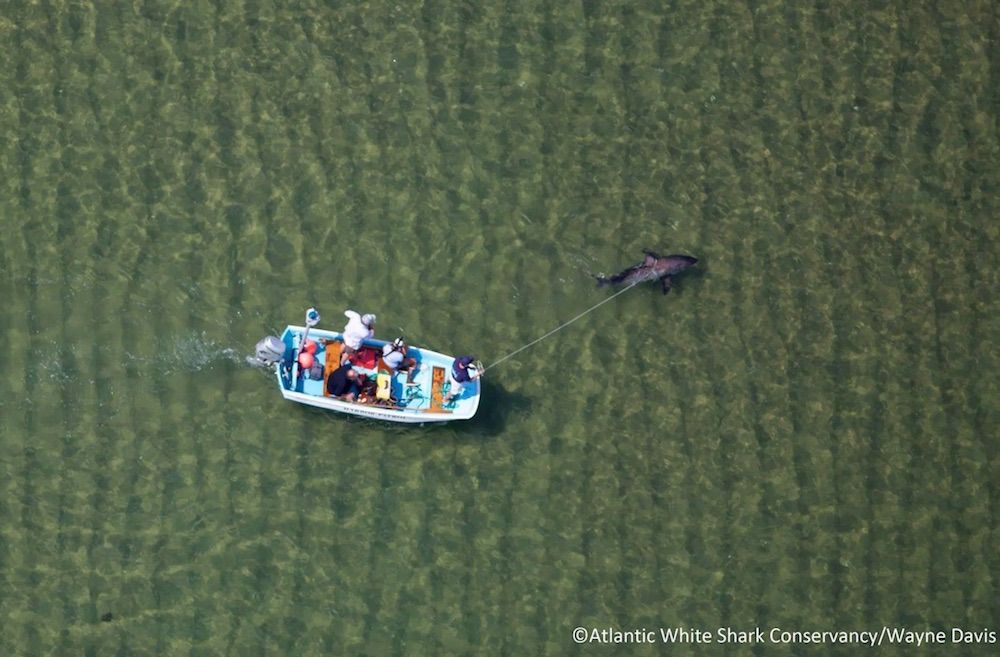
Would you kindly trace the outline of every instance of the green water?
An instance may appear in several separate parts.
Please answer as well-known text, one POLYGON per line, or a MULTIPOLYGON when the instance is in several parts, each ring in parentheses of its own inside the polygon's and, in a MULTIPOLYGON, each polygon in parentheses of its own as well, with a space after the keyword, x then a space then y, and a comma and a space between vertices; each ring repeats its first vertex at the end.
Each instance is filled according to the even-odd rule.
POLYGON ((1000 495, 998 251, 1000 14, 991 2, 423 2, 43 2, 6 2, 0 25, 0 655, 367 655, 995 655, 996 643, 930 647, 576 645, 572 628, 780 628, 792 630, 1000 629, 1000 495), (351 419, 283 402, 269 376, 243 362, 257 340, 319 306, 327 327, 340 329, 345 307, 379 314, 379 335, 493 361, 610 295, 589 277, 634 264, 644 248, 697 255, 702 262, 664 298, 654 284, 636 287, 571 327, 489 372, 478 417, 450 427, 405 428, 351 419))

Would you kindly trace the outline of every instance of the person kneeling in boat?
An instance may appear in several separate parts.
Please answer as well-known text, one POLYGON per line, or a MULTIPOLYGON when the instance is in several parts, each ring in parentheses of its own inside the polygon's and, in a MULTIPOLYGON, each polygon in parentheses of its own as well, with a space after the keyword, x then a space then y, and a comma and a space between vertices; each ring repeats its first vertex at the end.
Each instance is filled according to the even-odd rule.
POLYGON ((342 365, 331 373, 327 381, 327 391, 330 395, 339 399, 352 402, 356 400, 360 389, 357 372, 352 367, 351 363, 347 363, 342 365))
POLYGON ((374 325, 377 317, 373 314, 360 315, 352 310, 347 310, 344 314, 349 320, 342 333, 345 348, 341 356, 341 365, 361 348, 363 341, 374 337, 374 325))
POLYGON ((408 356, 408 347, 401 337, 383 346, 383 361, 387 367, 391 370, 391 374, 398 372, 405 372, 407 375, 407 385, 413 384, 413 380, 417 366, 417 359, 408 356))
POLYGON ((477 380, 482 376, 480 372, 470 365, 475 361, 474 356, 469 355, 456 358, 449 373, 449 378, 450 388, 448 394, 443 397, 443 402, 448 403, 461 394, 465 384, 477 380))

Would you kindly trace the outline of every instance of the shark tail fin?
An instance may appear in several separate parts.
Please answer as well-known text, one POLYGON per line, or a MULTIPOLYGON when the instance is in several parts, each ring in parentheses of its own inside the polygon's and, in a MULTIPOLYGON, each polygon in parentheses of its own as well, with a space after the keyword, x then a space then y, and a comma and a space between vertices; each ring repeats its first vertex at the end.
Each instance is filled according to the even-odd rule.
POLYGON ((610 284, 610 279, 600 276, 595 276, 597 283, 598 288, 604 287, 610 284))

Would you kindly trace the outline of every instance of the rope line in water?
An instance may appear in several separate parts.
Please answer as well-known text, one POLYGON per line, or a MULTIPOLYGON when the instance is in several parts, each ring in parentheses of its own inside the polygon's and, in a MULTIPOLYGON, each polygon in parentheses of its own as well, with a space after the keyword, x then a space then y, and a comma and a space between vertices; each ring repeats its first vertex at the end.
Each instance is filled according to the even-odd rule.
POLYGON ((564 323, 553 329, 544 335, 525 345, 501 358, 488 366, 482 369, 482 373, 486 371, 514 356, 571 324, 582 317, 627 291, 639 283, 634 282, 633 283, 591 307, 564 323))

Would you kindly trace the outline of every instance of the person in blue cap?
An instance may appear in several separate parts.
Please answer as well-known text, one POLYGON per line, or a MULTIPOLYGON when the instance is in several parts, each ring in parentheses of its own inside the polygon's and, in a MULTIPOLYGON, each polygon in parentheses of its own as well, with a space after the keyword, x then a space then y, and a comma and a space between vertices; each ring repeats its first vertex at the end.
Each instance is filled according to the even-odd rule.
POLYGON ((450 388, 448 393, 443 399, 443 403, 448 403, 461 394, 465 384, 476 380, 480 378, 481 374, 473 365, 476 357, 469 355, 457 357, 453 363, 452 367, 449 372, 449 378, 450 388))

